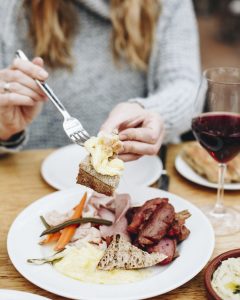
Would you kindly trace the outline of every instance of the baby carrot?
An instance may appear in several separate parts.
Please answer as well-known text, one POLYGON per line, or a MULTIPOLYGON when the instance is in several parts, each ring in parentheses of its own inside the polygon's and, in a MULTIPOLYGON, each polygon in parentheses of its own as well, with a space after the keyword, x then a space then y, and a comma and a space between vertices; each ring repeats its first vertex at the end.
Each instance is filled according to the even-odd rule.
POLYGON ((59 240, 61 234, 59 233, 61 232, 54 232, 56 233, 51 233, 47 235, 47 237, 43 240, 39 242, 40 245, 44 245, 52 242, 58 241, 58 238, 59 240))
MULTIPOLYGON (((76 228, 79 225, 70 225, 62 230, 61 235, 54 249, 56 251, 58 251, 64 249, 65 247, 70 241, 75 232, 76 228)), ((82 214, 87 197, 87 192, 85 192, 80 202, 77 207, 76 207, 72 216, 71 219, 80 218, 82 214)))

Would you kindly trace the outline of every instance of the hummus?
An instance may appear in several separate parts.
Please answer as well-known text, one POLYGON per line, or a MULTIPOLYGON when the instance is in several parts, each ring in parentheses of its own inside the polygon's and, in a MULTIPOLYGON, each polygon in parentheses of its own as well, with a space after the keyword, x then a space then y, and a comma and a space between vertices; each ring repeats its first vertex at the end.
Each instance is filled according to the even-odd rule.
POLYGON ((214 273, 213 276, 212 281, 211 283, 213 288, 218 295, 220 297, 225 300, 240 300, 240 258, 230 258, 228 259, 223 261, 221 264, 214 273))

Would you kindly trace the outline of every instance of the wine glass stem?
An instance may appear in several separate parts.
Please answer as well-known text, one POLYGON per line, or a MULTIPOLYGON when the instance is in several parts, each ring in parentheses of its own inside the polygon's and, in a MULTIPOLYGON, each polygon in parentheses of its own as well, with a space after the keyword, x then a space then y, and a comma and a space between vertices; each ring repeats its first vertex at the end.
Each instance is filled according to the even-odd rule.
POLYGON ((214 207, 213 212, 215 214, 224 214, 225 210, 224 203, 224 181, 226 169, 226 164, 224 163, 220 163, 219 166, 219 173, 218 184, 217 199, 216 203, 214 207))

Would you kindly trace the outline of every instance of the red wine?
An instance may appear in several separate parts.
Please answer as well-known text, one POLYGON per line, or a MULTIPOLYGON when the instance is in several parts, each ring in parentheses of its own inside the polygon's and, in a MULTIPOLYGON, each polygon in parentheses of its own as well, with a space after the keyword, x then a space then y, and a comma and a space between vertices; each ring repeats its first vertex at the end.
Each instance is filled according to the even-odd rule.
POLYGON ((235 157, 240 151, 240 114, 228 113, 204 113, 197 117, 192 120, 192 128, 194 135, 199 142, 209 153, 215 160, 221 163, 225 163, 229 161, 235 157))

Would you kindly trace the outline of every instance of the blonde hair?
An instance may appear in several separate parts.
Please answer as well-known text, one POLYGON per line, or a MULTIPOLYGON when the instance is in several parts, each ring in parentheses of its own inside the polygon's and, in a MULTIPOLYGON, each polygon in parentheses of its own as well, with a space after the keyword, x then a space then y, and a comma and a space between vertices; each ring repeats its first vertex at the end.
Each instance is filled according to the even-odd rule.
MULTIPOLYGON (((73 60, 71 49, 78 27, 78 18, 73 1, 59 0, 25 0, 25 6, 29 13, 30 27, 30 35, 33 41, 35 48, 35 55, 42 57, 50 67, 63 67, 72 68, 73 60)), ((148 65, 149 58, 154 40, 156 25, 160 10, 159 0, 111 0, 110 11, 110 16, 113 28, 112 35, 112 44, 113 56, 117 62, 121 58, 126 60, 130 65, 140 70, 146 70, 148 65)))

